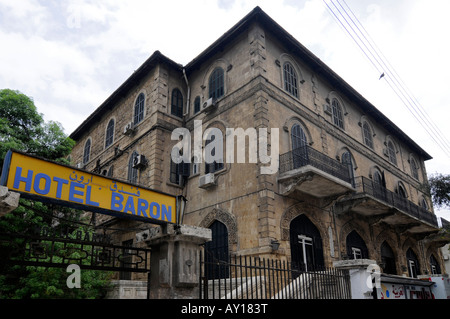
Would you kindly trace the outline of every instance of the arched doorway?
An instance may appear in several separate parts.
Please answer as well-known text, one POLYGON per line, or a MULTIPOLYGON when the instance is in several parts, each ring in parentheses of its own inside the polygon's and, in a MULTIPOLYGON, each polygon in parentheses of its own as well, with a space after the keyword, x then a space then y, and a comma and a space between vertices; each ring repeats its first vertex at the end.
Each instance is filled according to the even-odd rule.
POLYGON ((366 245, 364 241, 358 233, 354 230, 348 234, 346 239, 347 255, 350 259, 364 259, 368 258, 368 250, 366 245))
POLYGON ((438 261, 434 255, 432 254, 430 257, 430 263, 431 273, 434 274, 441 274, 441 269, 438 261))
POLYGON ((395 260, 395 256, 393 251, 389 244, 385 241, 384 241, 381 246, 381 257, 383 272, 388 274, 392 274, 396 275, 397 273, 395 260))
POLYGON ((290 242, 291 252, 292 268, 299 270, 306 271, 316 269, 324 268, 324 262, 322 240, 319 231, 313 223, 304 215, 300 215, 290 222, 290 242))
POLYGON ((417 275, 420 275, 420 267, 417 256, 411 248, 409 248, 406 253, 407 261, 409 276, 415 278, 417 278, 417 275))
POLYGON ((219 221, 215 220, 210 226, 212 233, 212 241, 205 243, 205 260, 207 267, 207 275, 208 279, 212 279, 227 278, 229 275, 229 271, 228 267, 221 267, 220 264, 221 261, 228 262, 229 249, 228 242, 228 231, 226 225, 219 221))

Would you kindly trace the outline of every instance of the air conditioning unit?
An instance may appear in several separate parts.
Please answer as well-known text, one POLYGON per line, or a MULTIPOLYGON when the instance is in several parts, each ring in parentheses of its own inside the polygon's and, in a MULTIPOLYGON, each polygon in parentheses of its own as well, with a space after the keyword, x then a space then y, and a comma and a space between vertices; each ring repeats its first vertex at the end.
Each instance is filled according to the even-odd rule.
POLYGON ((215 102, 213 98, 209 98, 208 100, 203 103, 203 105, 202 109, 206 111, 212 110, 213 106, 215 106, 215 102))
POLYGON ((325 104, 323 105, 324 111, 325 113, 329 115, 332 115, 332 109, 330 104, 325 104))
POLYGON ((137 155, 133 160, 133 168, 137 168, 138 169, 143 168, 147 166, 147 161, 144 155, 137 155))
POLYGON ((134 125, 133 122, 130 122, 125 125, 123 133, 126 135, 130 135, 134 133, 135 131, 134 125))
POLYGON ((207 188, 213 186, 215 186, 215 177, 213 173, 209 173, 199 177, 199 187, 202 188, 207 188))

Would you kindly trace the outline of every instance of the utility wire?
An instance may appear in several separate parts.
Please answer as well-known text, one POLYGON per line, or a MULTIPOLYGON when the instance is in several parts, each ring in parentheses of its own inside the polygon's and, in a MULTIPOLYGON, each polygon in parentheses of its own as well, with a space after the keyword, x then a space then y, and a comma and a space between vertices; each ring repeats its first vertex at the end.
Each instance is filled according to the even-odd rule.
MULTIPOLYGON (((450 151, 450 144, 444 135, 437 126, 433 123, 428 114, 423 108, 418 101, 407 87, 396 71, 392 66, 372 39, 367 31, 344 0, 342 1, 346 7, 346 10, 338 0, 337 0, 339 5, 347 15, 358 30, 381 61, 385 69, 392 70, 394 84, 399 90, 403 91, 402 94, 412 107, 416 113, 421 119, 425 120, 425 124, 432 130, 434 135, 440 138, 440 142, 446 151, 450 151)), ((429 133, 430 137, 433 134, 429 133)), ((424 127, 427 132, 429 131, 424 127)), ((436 143, 440 143, 435 140, 436 143)))
POLYGON ((334 9, 328 4, 326 0, 322 0, 325 4, 332 16, 357 45, 379 74, 381 74, 380 79, 384 77, 391 88, 400 99, 414 117, 443 152, 450 157, 450 144, 443 134, 431 120, 426 112, 420 105, 416 98, 412 96, 411 92, 407 88, 403 81, 398 79, 399 75, 385 57, 356 16, 346 3, 342 0, 345 7, 337 0, 337 4, 331 0, 331 3, 334 9))

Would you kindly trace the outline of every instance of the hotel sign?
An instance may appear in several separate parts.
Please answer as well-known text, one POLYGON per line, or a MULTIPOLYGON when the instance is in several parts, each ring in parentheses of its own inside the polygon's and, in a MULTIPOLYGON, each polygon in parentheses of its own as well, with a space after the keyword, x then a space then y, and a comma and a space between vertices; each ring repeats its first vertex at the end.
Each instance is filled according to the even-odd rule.
POLYGON ((0 180, 0 185, 6 186, 12 191, 18 192, 24 197, 50 202, 75 208, 97 212, 120 217, 126 217, 154 223, 177 223, 177 197, 139 186, 127 183, 89 172, 28 155, 15 151, 9 151, 5 158, 0 180))

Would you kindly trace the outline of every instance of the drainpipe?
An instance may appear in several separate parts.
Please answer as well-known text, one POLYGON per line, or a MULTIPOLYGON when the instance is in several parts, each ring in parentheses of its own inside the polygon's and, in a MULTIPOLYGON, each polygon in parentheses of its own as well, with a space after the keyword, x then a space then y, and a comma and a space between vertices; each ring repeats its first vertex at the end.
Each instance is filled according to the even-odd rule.
POLYGON ((190 95, 190 88, 188 80, 186 74, 184 67, 183 69, 183 74, 188 90, 187 97, 186 112, 182 115, 185 116, 189 114, 190 95))

